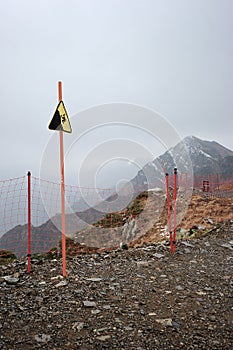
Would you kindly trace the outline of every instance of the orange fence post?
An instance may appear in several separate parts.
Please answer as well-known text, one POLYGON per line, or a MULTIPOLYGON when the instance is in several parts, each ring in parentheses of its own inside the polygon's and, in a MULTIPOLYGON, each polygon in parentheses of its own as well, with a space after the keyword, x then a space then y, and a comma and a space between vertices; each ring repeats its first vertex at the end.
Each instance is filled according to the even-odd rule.
MULTIPOLYGON (((65 191, 64 170, 64 148, 63 135, 63 131, 61 130, 59 131, 60 141, 60 161, 61 181, 61 206, 62 236, 62 269, 63 277, 66 277, 66 237, 65 216, 65 191)), ((58 81, 58 101, 59 103, 62 99, 62 82, 58 81)))
POLYGON ((28 252, 27 256, 28 260, 27 268, 27 272, 30 273, 31 267, 31 174, 29 170, 27 174, 28 178, 28 252))
POLYGON ((172 252, 172 244, 173 246, 172 240, 173 242, 172 238, 171 223, 171 205, 169 189, 169 175, 170 174, 166 173, 166 190, 167 202, 168 210, 167 208, 168 218, 168 228, 170 240, 170 248, 172 252))
POLYGON ((174 202, 173 208, 173 212, 174 226, 172 244, 172 252, 174 253, 176 249, 176 211, 177 189, 177 168, 174 168, 174 182, 173 199, 173 204, 174 202))

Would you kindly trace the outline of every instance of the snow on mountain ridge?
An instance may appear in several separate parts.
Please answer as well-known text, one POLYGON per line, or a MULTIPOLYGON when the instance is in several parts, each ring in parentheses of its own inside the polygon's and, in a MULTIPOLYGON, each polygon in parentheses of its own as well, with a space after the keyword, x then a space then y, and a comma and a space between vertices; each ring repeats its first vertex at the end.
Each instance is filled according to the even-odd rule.
POLYGON ((214 158, 205 152, 201 150, 200 151, 201 155, 202 154, 208 158, 214 158))

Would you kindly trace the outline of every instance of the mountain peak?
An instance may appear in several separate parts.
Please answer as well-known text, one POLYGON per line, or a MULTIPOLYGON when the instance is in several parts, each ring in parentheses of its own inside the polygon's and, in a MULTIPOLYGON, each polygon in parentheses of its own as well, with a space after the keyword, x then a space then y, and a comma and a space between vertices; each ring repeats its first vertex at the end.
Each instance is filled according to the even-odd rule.
POLYGON ((233 152, 222 145, 215 141, 202 140, 198 138, 195 136, 186 136, 183 141, 189 152, 192 154, 200 152, 200 150, 206 154, 207 156, 218 160, 224 158, 228 156, 233 156, 233 152))
POLYGON ((200 141, 202 140, 193 135, 189 135, 187 136, 182 140, 185 141, 189 142, 194 141, 200 141))
POLYGON ((215 141, 211 141, 203 140, 195 136, 191 135, 186 137, 179 143, 175 146, 167 151, 152 162, 145 165, 135 178, 130 181, 137 185, 146 186, 148 183, 148 173, 151 184, 148 186, 159 186, 159 181, 164 178, 164 170, 168 173, 173 173, 174 167, 177 167, 180 173, 189 171, 191 165, 194 176, 204 176, 218 174, 224 178, 233 177, 233 152, 215 141), (186 153, 188 156, 184 157, 186 153), (178 160, 179 164, 176 164, 178 160))

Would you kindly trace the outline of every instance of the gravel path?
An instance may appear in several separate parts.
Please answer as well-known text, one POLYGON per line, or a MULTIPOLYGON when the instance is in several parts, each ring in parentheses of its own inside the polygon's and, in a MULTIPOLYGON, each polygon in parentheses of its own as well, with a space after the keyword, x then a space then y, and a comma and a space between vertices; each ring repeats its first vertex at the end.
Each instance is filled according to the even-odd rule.
POLYGON ((232 297, 233 235, 233 222, 228 222, 212 232, 209 236, 179 243, 175 254, 171 255, 168 248, 161 245, 154 245, 99 254, 83 255, 68 259, 67 264, 68 276, 66 280, 61 277, 61 261, 34 260, 31 275, 26 274, 25 261, 20 260, 5 266, 0 266, 0 349, 15 349, 19 350, 46 349, 60 350, 69 349, 83 350, 108 349, 157 350, 166 349, 233 349, 233 301, 232 297))

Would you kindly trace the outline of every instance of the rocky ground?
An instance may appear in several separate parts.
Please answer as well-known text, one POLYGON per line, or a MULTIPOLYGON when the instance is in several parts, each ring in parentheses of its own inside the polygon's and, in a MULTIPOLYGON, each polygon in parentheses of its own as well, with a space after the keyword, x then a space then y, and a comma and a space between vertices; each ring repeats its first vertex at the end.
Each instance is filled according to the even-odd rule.
POLYGON ((233 239, 233 221, 229 221, 212 230, 207 236, 179 242, 175 254, 171 254, 168 247, 159 244, 121 250, 76 256, 67 259, 67 279, 61 278, 61 259, 55 259, 51 261, 40 258, 33 260, 31 275, 26 273, 25 259, 15 261, 10 264, 0 266, 0 349, 16 350, 47 349, 59 350, 70 349, 130 349, 134 350, 179 349, 233 349, 233 297, 232 293, 233 239))

